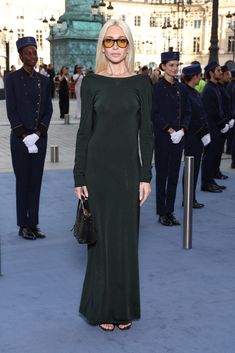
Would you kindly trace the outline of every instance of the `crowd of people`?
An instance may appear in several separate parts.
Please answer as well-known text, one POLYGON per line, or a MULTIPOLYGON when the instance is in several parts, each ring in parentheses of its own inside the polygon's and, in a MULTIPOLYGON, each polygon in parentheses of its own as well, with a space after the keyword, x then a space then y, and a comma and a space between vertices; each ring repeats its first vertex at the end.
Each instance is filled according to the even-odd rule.
POLYGON ((59 72, 56 75, 54 68, 52 64, 47 65, 42 63, 39 67, 39 73, 46 76, 50 79, 51 87, 51 97, 54 98, 55 96, 59 96, 60 119, 64 119, 65 114, 69 114, 69 102, 70 98, 75 98, 77 102, 76 108, 75 117, 76 118, 80 119, 81 113, 81 103, 80 90, 81 84, 83 77, 93 72, 92 68, 84 68, 80 65, 76 64, 72 75, 69 74, 69 68, 66 66, 62 66, 59 72))
MULTIPOLYGON (((196 198, 196 190, 200 167, 201 167, 201 190, 210 192, 219 193, 227 187, 223 185, 218 185, 215 179, 223 180, 228 178, 219 170, 223 151, 232 157, 231 168, 235 168, 235 138, 234 129, 235 107, 235 69, 229 70, 227 65, 220 66, 218 62, 213 62, 206 66, 203 74, 200 62, 194 61, 188 66, 184 67, 180 75, 178 70, 179 62, 179 53, 172 51, 166 54, 162 53, 162 63, 155 69, 144 66, 139 68, 139 73, 150 77, 154 90, 152 116, 154 129, 156 138, 155 143, 155 155, 157 199, 156 205, 160 223, 164 225, 179 225, 180 223, 172 214, 174 209, 173 205, 178 181, 178 174, 183 149, 185 156, 194 156, 194 179, 193 208, 204 208, 204 204, 198 202, 196 198), (182 128, 180 143, 173 143, 178 146, 173 146, 164 131, 170 120, 173 119, 172 125, 177 123, 177 116, 180 121, 182 128), (168 61, 174 61, 174 68, 168 67, 168 61), (188 101, 187 105, 183 102, 186 96, 188 101), (179 149, 177 157, 174 153, 179 149)), ((166 131, 172 135, 174 129, 170 129, 166 131)))
MULTIPOLYGON (((224 180, 228 177, 220 171, 220 162, 226 140, 228 152, 232 153, 232 169, 235 165, 234 119, 235 115, 235 70, 230 71, 226 65, 220 66, 218 62, 212 61, 204 68, 204 81, 200 63, 194 62, 184 68, 179 79, 180 52, 171 51, 162 52, 160 67, 150 71, 146 65, 137 75, 134 71, 134 40, 126 22, 110 20, 103 25, 98 38, 95 73, 84 73, 80 65, 75 66, 72 77, 77 100, 77 117, 81 118, 75 149, 74 182, 76 196, 80 199, 88 199, 90 210, 94 218, 97 232, 97 243, 88 247, 88 261, 79 311, 91 324, 98 325, 103 331, 113 331, 116 327, 123 331, 131 328, 132 321, 140 318, 140 305, 138 255, 138 241, 140 208, 147 199, 151 191, 153 149, 155 153, 156 185, 156 212, 160 224, 164 226, 179 226, 180 222, 174 214, 175 200, 182 154, 194 156, 194 189, 193 208, 199 209, 205 206, 196 199, 196 186, 201 165, 201 191, 219 194, 227 187, 217 184, 216 179, 224 180)), ((69 69, 64 65, 56 76, 53 67, 42 66, 39 73, 34 69, 37 62, 37 44, 33 37, 19 38, 16 44, 23 66, 6 77, 6 94, 7 112, 11 127, 11 152, 16 181, 17 203, 17 221, 20 236, 25 239, 33 240, 46 237, 38 226, 39 198, 47 140, 47 132, 52 114, 52 84, 59 83, 58 89, 61 119, 69 112, 69 69)))

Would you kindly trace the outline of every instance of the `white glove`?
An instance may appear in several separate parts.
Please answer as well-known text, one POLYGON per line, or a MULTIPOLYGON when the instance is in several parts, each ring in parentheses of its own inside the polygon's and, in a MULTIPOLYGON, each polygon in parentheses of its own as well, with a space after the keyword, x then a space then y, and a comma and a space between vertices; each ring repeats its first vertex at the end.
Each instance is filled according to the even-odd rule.
POLYGON ((183 130, 179 130, 176 132, 175 130, 171 135, 171 139, 174 144, 178 144, 181 140, 184 135, 184 134, 183 130))
POLYGON ((228 123, 230 129, 233 128, 235 120, 234 119, 230 119, 228 123))
POLYGON ((28 135, 23 139, 23 141, 27 148, 28 147, 33 145, 38 141, 39 137, 36 133, 35 133, 28 135))
POLYGON ((204 146, 207 146, 211 141, 211 137, 210 133, 208 133, 202 137, 201 140, 204 146))
POLYGON ((224 128, 222 130, 221 128, 221 133, 223 133, 223 134, 227 132, 229 129, 229 124, 226 123, 224 128))
POLYGON ((31 153, 38 153, 38 148, 34 143, 33 145, 26 147, 28 148, 28 152, 31 153))

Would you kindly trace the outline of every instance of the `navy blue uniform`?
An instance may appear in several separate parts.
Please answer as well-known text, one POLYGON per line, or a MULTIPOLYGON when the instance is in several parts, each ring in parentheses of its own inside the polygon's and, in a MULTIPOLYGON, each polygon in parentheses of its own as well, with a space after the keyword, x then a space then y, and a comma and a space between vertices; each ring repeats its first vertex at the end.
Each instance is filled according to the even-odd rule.
MULTIPOLYGON (((226 84, 220 83, 219 84, 218 83, 219 87, 221 93, 222 103, 223 112, 226 123, 228 123, 231 118, 231 114, 230 99, 229 94, 226 88, 226 84)), ((222 155, 224 151, 224 148, 225 142, 229 135, 231 135, 230 129, 229 131, 221 136, 222 140, 222 142, 220 154, 220 158, 218 159, 216 168, 215 177, 220 171, 220 166, 222 155)))
POLYGON ((13 167, 16 178, 17 224, 21 227, 27 227, 36 226, 38 222, 39 201, 42 177, 47 145, 47 132, 52 114, 52 108, 50 86, 49 79, 35 71, 30 75, 23 68, 7 75, 6 80, 6 94, 7 114, 12 128, 11 135, 11 150, 13 167), (38 153, 34 154, 29 154, 27 148, 23 142, 22 137, 29 134, 35 133, 36 131, 40 131, 41 135, 36 144, 38 148, 38 153))
POLYGON ((217 171, 218 166, 220 162, 221 155, 221 151, 223 140, 221 130, 225 127, 226 121, 224 114, 222 100, 221 92, 219 86, 213 82, 209 81, 206 85, 202 93, 202 98, 204 107, 206 112, 207 118, 208 123, 211 136, 211 143, 205 148, 205 152, 203 156, 201 171, 202 181, 202 188, 206 188, 212 184, 214 184, 214 177, 217 171))
MULTIPOLYGON (((230 100, 231 118, 234 119, 235 119, 235 79, 233 79, 228 83, 227 87, 227 91, 229 95, 230 100)), ((232 129, 231 128, 233 136, 232 137, 231 148, 232 160, 234 164, 235 162, 235 126, 232 129)))
MULTIPOLYGON (((194 181, 193 200, 196 201, 195 192, 196 194, 196 188, 203 150, 203 144, 201 140, 202 137, 209 132, 208 126, 206 118, 206 114, 201 97, 200 93, 188 85, 186 84, 187 89, 189 94, 189 100, 191 107, 191 118, 187 133, 185 136, 185 147, 184 152, 185 156, 194 156, 194 181)), ((184 181, 183 186, 184 188, 184 181)))
POLYGON ((175 131, 182 129, 187 130, 189 126, 191 111, 188 99, 188 93, 185 85, 178 82, 172 84, 164 79, 162 79, 154 85, 153 92, 152 117, 155 139, 155 157, 156 179, 156 192, 157 214, 164 215, 174 212, 174 206, 177 186, 182 153, 184 144, 183 139, 177 144, 173 144, 170 135, 167 130, 172 127, 175 131))

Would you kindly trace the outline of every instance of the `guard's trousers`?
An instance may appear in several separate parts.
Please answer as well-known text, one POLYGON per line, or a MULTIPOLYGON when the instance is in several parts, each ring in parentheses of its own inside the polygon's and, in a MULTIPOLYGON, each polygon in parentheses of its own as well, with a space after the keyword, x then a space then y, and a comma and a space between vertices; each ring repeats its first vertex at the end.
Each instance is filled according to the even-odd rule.
MULTIPOLYGON (((194 158, 194 176, 193 195, 193 199, 195 202, 196 198, 196 189, 199 172, 200 168, 202 155, 203 151, 203 144, 201 140, 201 139, 196 136, 192 135, 188 135, 185 139, 185 144, 184 155, 187 156, 193 156, 194 158)), ((184 191, 184 172, 183 174, 182 182, 183 184, 183 193, 184 191)))
POLYGON ((214 177, 218 169, 218 164, 219 166, 221 155, 221 147, 222 149, 223 140, 221 132, 218 130, 216 131, 212 131, 210 132, 211 136, 211 142, 205 147, 203 156, 202 160, 201 173, 201 185, 202 187, 206 187, 209 185, 214 183, 214 177))
POLYGON ((164 215, 174 212, 174 207, 177 187, 180 167, 183 148, 184 144, 182 139, 180 143, 176 144, 173 144, 170 138, 170 135, 162 132, 158 132, 160 133, 155 135, 155 157, 156 179, 156 196, 157 214, 164 215))
POLYGON ((37 225, 39 221, 39 205, 41 185, 46 152, 47 144, 47 137, 40 137, 36 144, 38 148, 38 153, 34 154, 29 154, 27 148, 21 139, 17 138, 12 131, 10 140, 11 144, 11 151, 13 168, 16 178, 16 199, 17 221, 17 225, 21 227, 28 227, 37 225))

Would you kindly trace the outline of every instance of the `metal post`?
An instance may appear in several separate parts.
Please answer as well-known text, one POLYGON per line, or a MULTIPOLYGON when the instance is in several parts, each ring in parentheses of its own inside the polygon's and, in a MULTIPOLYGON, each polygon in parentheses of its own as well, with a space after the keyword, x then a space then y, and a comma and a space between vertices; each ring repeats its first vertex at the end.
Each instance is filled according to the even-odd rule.
POLYGON ((5 42, 6 56, 6 71, 9 72, 10 68, 10 48, 9 41, 7 41, 5 42))
POLYGON ((2 276, 2 268, 1 263, 2 259, 1 254, 1 234, 0 236, 0 276, 2 276))
POLYGON ((194 157, 192 156, 185 156, 184 180, 184 217, 183 238, 183 248, 186 249, 191 249, 192 247, 192 214, 193 198, 194 176, 194 157))
POLYGON ((70 125, 70 119, 69 114, 64 114, 64 124, 68 125, 69 123, 70 125))
POLYGON ((51 163, 55 163, 59 162, 59 149, 58 145, 51 145, 50 148, 51 163))

